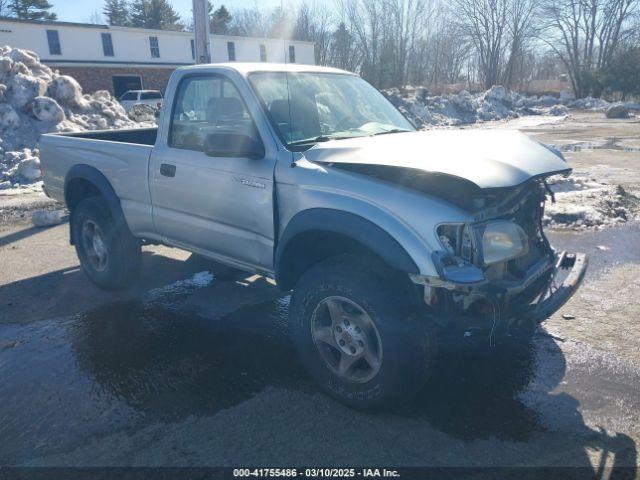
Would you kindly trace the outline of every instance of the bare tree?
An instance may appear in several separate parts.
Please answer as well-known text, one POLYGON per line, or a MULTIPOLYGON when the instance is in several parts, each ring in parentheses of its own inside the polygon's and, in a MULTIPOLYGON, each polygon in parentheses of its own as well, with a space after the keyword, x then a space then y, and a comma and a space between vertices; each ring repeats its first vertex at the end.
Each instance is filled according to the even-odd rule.
POLYGON ((393 83, 397 85, 404 85, 406 80, 409 58, 414 52, 417 42, 421 38, 428 22, 428 17, 431 12, 425 0, 386 0, 385 5, 388 31, 385 36, 389 37, 388 42, 391 46, 391 61, 394 68, 393 83))
POLYGON ((524 80, 526 76, 524 66, 524 62, 527 57, 527 44, 529 40, 535 36, 534 21, 534 17, 536 9, 536 3, 532 0, 510 0, 508 8, 508 27, 510 47, 507 61, 503 75, 503 83, 508 86, 513 86, 516 82, 524 80))
POLYGON ((594 81, 594 74, 599 70, 608 66, 622 41, 633 33, 629 25, 632 17, 638 13, 638 0, 545 0, 541 7, 542 26, 544 30, 544 41, 556 52, 568 71, 574 93, 580 98, 590 94, 598 96, 601 92, 599 87, 594 81))
POLYGON ((317 64, 323 65, 328 63, 329 59, 329 50, 331 42, 331 35, 332 17, 331 13, 326 7, 315 4, 310 6, 306 3, 302 3, 299 8, 293 35, 296 39, 315 42, 315 60, 317 64))
POLYGON ((383 12, 384 0, 343 0, 342 8, 348 19, 352 34, 356 42, 361 58, 360 73, 367 79, 377 86, 381 85, 381 69, 382 65, 380 57, 382 46, 382 28, 384 19, 383 12))
POLYGON ((509 31, 508 19, 509 7, 509 0, 453 0, 452 4, 456 11, 460 26, 467 37, 471 39, 477 53, 479 68, 479 74, 486 89, 500 82, 505 59, 505 53, 509 43, 508 37, 509 31))
POLYGON ((235 35, 246 36, 267 37, 269 32, 269 24, 267 16, 264 11, 260 10, 257 6, 252 9, 248 9, 234 10, 232 14, 232 20, 229 29, 231 33, 235 35))

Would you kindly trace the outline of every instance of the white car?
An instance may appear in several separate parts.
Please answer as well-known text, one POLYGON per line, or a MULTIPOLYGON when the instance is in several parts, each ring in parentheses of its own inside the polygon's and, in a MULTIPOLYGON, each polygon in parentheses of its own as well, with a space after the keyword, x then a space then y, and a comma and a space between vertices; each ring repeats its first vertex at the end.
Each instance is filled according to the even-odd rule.
POLYGON ((127 112, 136 104, 143 104, 151 106, 155 109, 159 109, 162 105, 163 96, 161 92, 156 90, 129 90, 122 95, 118 100, 127 112))

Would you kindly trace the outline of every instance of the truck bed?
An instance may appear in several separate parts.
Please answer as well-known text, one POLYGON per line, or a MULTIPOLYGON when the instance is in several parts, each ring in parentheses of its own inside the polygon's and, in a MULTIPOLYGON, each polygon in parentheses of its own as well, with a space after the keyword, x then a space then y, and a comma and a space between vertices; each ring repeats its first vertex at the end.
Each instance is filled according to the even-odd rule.
POLYGON ((89 131, 73 133, 66 133, 56 134, 59 136, 108 141, 122 143, 127 143, 154 146, 157 136, 158 127, 150 128, 128 129, 114 130, 109 130, 89 131))
POLYGON ((157 128, 92 131, 75 133, 45 134, 40 138, 40 159, 44 171, 43 176, 47 194, 58 201, 64 202, 65 183, 71 168, 79 166, 92 167, 107 179, 120 200, 123 212, 131 230, 136 234, 144 235, 153 234, 154 230, 151 217, 151 205, 148 178, 149 161, 157 135, 157 128))

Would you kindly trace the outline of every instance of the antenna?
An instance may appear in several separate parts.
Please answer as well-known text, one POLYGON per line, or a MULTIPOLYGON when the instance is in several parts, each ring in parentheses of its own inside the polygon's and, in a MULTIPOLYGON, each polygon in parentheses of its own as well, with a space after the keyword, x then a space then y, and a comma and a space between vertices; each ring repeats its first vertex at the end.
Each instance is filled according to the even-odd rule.
MULTIPOLYGON (((288 72, 285 67, 285 77, 287 92, 287 99, 289 119, 288 125, 289 127, 289 142, 293 141, 293 121, 291 107, 291 100, 290 89, 289 85, 288 72)), ((284 32, 285 31, 281 32, 282 36, 283 51, 284 59, 284 63, 287 64, 287 51, 284 32)), ((294 158, 294 154, 295 153, 291 152, 291 168, 295 167, 296 165, 294 158)), ((281 16, 284 12, 283 5, 283 0, 280 0, 281 16)))

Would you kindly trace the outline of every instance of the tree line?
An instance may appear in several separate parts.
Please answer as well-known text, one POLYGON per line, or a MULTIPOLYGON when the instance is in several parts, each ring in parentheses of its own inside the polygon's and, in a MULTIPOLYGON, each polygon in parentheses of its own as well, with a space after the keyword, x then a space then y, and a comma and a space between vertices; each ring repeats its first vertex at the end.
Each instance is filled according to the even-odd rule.
MULTIPOLYGON (((217 34, 297 39, 315 42, 316 64, 334 66, 359 73, 378 88, 409 84, 429 86, 460 83, 487 88, 499 84, 514 88, 522 88, 534 80, 556 78, 565 74, 577 97, 615 92, 623 96, 640 95, 640 0, 449 0, 336 0, 333 5, 303 2, 295 8, 249 8, 228 10, 224 5, 209 9, 211 32, 217 34)), ((106 0, 104 14, 111 24, 152 28, 189 29, 192 22, 182 22, 166 0, 106 0)))
MULTIPOLYGON (((500 84, 513 88, 522 88, 534 80, 551 79, 565 76, 577 97, 613 94, 623 97, 640 94, 640 0, 334 0, 334 4, 302 2, 295 8, 227 8, 223 5, 209 7, 211 33, 259 37, 290 38, 315 42, 316 64, 334 66, 359 73, 374 85, 381 88, 411 84, 427 86, 462 84, 469 88, 500 84)), ((192 28, 192 19, 182 19, 167 0, 106 0, 103 9, 104 19, 112 25, 173 30, 188 30, 192 28)), ((0 14, 21 18, 51 20, 56 18, 47 0, 0 0, 0 14)))

